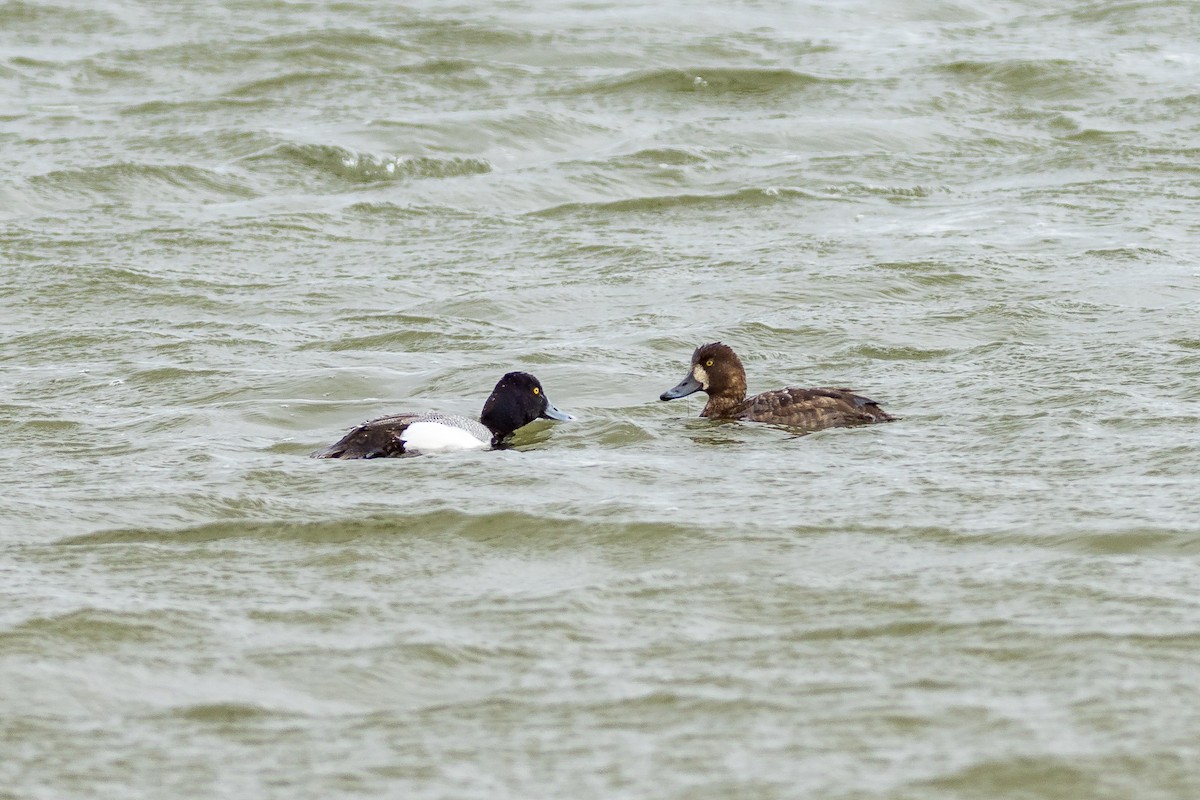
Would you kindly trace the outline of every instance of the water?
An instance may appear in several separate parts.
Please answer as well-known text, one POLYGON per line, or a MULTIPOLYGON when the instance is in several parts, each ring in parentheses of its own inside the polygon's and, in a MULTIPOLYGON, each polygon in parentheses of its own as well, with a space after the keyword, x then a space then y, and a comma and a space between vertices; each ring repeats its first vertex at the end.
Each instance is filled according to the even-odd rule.
POLYGON ((0 565, 0 797, 1191 798, 1200 794, 1200 520, 1195 509, 1200 480, 1200 13, 1193 2, 1083 2, 1060 11, 1035 2, 589 4, 44 3, 0 1, 0 565), (330 463, 305 457, 366 417, 416 409, 476 414, 499 374, 531 370, 575 423, 529 425, 509 450, 379 462, 330 463), (904 421, 800 437, 776 428, 697 420, 703 400, 656 401, 683 374, 694 346, 717 338, 739 350, 754 392, 783 385, 852 385, 904 421))

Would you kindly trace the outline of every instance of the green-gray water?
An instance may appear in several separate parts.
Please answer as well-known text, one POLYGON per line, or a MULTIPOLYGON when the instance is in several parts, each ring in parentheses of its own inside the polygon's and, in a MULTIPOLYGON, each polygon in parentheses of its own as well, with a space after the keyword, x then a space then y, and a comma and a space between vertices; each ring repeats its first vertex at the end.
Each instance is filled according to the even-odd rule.
POLYGON ((1197 798, 1200 788, 1200 12, 1195 1, 724 3, 168 3, 0 2, 0 798, 1070 798, 1197 798), (529 425, 508 450, 345 464, 305 457, 368 416, 425 408, 475 415, 499 374, 531 370, 575 423, 529 425), (853 386, 904 421, 798 437, 782 429, 697 420, 700 397, 661 404, 697 344, 719 338, 740 351, 754 392, 787 384, 853 386))

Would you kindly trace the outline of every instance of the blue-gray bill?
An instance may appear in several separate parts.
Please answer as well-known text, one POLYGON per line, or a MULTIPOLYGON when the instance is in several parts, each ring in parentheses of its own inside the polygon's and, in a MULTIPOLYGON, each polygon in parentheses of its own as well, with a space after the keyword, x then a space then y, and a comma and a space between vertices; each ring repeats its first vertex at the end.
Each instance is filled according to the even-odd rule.
POLYGON ((690 374, 676 386, 660 395, 660 400, 666 401, 681 398, 702 390, 703 387, 694 375, 690 374))
POLYGON ((546 407, 542 412, 541 417, 554 420, 565 421, 571 421, 577 419, 572 415, 562 411, 548 403, 546 407))

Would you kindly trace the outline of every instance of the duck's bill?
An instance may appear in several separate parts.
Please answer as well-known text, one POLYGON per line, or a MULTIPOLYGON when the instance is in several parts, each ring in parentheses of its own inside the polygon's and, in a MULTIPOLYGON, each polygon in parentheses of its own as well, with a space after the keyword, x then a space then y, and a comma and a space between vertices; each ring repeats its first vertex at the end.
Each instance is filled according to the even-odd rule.
POLYGON ((695 376, 689 373, 687 377, 676 386, 660 395, 660 400, 666 401, 681 398, 702 390, 702 386, 695 376))
POLYGON ((563 421, 571 421, 577 419, 574 416, 558 409, 551 404, 547 404, 546 408, 542 412, 541 417, 554 420, 563 421))

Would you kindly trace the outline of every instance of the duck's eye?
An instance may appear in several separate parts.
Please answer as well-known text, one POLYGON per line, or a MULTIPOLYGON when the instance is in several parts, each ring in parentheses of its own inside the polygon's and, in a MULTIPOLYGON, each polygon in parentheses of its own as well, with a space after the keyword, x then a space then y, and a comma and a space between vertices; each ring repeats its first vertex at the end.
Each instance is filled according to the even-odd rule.
POLYGON ((539 395, 540 393, 540 388, 538 387, 534 387, 532 391, 534 395, 539 395))
POLYGON ((708 367, 712 367, 714 363, 712 359, 710 359, 706 361, 705 366, 708 367))

